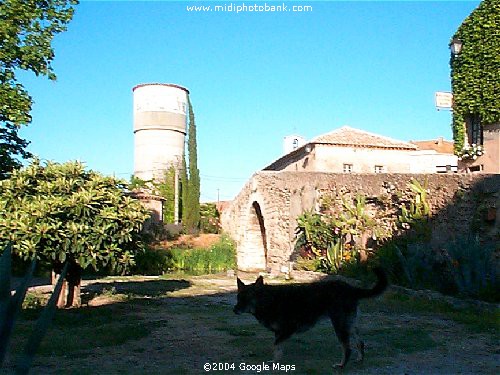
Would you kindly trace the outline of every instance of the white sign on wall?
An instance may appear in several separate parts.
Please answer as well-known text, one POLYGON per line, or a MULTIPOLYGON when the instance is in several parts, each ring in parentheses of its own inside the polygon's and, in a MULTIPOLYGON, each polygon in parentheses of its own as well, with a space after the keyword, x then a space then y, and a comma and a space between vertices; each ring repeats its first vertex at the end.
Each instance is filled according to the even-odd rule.
POLYGON ((452 110, 453 102, 453 94, 449 92, 436 92, 435 95, 435 103, 437 110, 452 110))

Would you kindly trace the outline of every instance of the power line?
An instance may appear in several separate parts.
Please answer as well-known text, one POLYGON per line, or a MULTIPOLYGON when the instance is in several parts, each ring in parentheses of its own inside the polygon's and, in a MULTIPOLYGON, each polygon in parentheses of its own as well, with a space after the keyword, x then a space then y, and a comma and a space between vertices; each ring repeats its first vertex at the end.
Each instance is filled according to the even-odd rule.
POLYGON ((207 179, 217 180, 226 181, 235 181, 233 182, 240 181, 245 181, 249 179, 250 178, 236 177, 217 176, 216 176, 200 174, 200 177, 203 177, 207 179))

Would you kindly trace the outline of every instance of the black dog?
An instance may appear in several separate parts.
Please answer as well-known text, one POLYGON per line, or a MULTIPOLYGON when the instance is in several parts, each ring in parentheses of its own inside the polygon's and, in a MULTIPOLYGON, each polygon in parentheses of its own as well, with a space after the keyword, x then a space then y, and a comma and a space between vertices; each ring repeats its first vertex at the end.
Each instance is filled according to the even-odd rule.
MULTIPOLYGON (((343 368, 349 359, 352 351, 350 343, 352 334, 358 336, 358 331, 356 327, 357 308, 359 299, 374 297, 383 293, 388 284, 385 272, 378 267, 374 271, 378 279, 377 284, 371 289, 361 289, 340 281, 322 281, 304 284, 274 285, 264 285, 262 275, 254 283, 246 286, 238 277, 237 282, 238 288, 237 303, 234 309, 235 314, 252 313, 260 323, 275 333, 275 361, 279 357, 281 350, 276 346, 297 332, 303 332, 314 326, 320 318, 329 317, 343 348, 343 354, 342 361, 336 366, 343 368)), ((364 358, 364 342, 356 336, 356 344, 360 361, 364 358)))

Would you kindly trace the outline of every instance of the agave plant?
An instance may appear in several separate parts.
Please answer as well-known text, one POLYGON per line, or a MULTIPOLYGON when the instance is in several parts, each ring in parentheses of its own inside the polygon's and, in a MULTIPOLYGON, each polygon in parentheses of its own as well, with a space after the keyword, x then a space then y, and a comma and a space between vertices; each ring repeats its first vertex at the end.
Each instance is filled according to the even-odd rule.
POLYGON ((326 259, 328 263, 328 268, 333 268, 336 272, 340 269, 343 259, 343 243, 342 238, 338 238, 336 241, 332 241, 329 245, 326 252, 326 259))
MULTIPOLYGON (((11 293, 11 270, 12 248, 9 243, 5 248, 0 258, 0 368, 2 367, 7 351, 8 346, 13 328, 20 311, 36 265, 36 258, 32 261, 30 267, 23 280, 17 288, 14 294, 11 293)), ((45 308, 36 323, 33 332, 29 338, 24 350, 19 359, 16 369, 16 374, 27 374, 30 368, 37 350, 43 338, 46 333, 56 309, 56 305, 68 267, 68 263, 66 263, 52 294, 45 308)))

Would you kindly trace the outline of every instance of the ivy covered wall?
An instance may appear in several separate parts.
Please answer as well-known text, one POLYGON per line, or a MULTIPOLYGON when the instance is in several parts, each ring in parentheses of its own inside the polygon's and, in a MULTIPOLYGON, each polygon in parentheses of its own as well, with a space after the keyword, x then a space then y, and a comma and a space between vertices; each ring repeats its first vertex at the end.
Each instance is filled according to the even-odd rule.
POLYGON ((480 4, 463 22, 453 37, 461 40, 463 44, 461 52, 456 56, 452 56, 450 61, 452 90, 454 97, 453 120, 452 126, 455 145, 455 153, 460 156, 465 145, 466 123, 467 116, 475 114, 480 116, 482 125, 500 123, 500 0, 483 0, 480 4))

